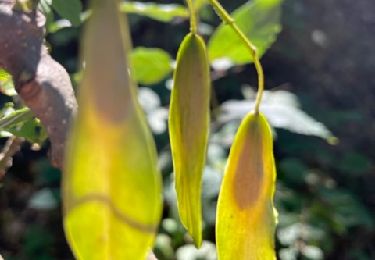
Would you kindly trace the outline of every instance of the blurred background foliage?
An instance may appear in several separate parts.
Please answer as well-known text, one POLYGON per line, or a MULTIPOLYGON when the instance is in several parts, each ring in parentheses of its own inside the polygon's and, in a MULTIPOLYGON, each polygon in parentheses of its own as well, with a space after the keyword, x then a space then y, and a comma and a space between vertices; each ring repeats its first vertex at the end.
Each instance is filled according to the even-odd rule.
MULTIPOLYGON (((254 8, 252 1, 238 0, 221 0, 222 4, 231 12, 242 6, 235 14, 243 30, 250 34, 264 55, 262 61, 265 70, 267 91, 261 108, 274 128, 275 148, 278 176, 276 203, 279 213, 279 223, 276 235, 278 256, 281 260, 306 259, 348 259, 368 260, 375 259, 375 143, 375 79, 373 75, 375 68, 374 35, 375 17, 375 3, 371 0, 359 0, 354 3, 348 0, 284 0, 280 7, 277 0, 252 0, 275 8, 254 8)), ((195 0, 201 6, 199 30, 208 42, 213 78, 211 135, 203 183, 204 242, 201 250, 196 250, 178 220, 172 176, 172 168, 166 120, 167 120, 172 71, 178 46, 188 31, 187 13, 182 1, 159 1, 151 3, 124 2, 120 8, 128 13, 134 48, 131 55, 132 73, 139 83, 139 98, 154 134, 159 154, 159 165, 163 173, 165 202, 163 215, 154 251, 160 260, 180 260, 216 259, 214 237, 215 209, 218 192, 230 145, 240 120, 252 108, 257 78, 252 65, 247 62, 248 57, 227 29, 223 28, 211 7, 205 5, 206 0, 195 0)), ((60 187, 60 172, 51 166, 46 156, 48 149, 45 132, 27 109, 22 108, 11 86, 11 80, 4 72, 0 72, 2 91, 0 101, 3 105, 0 123, 2 145, 11 134, 25 137, 31 143, 24 143, 20 152, 15 155, 13 165, 0 183, 0 253, 6 259, 73 259, 64 237, 62 226, 60 187)), ((82 23, 88 17, 86 1, 42 0, 41 7, 48 17, 46 40, 52 55, 68 70, 75 85, 80 81, 79 46, 82 23)))

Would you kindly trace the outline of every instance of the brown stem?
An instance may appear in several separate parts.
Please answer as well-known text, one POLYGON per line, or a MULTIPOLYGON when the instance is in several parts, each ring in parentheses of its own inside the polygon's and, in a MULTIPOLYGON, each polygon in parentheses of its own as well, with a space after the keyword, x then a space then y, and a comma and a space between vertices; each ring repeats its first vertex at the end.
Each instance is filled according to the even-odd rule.
POLYGON ((23 139, 22 138, 14 137, 10 137, 5 144, 1 153, 0 154, 0 180, 4 177, 6 172, 8 168, 12 166, 12 159, 14 155, 20 148, 23 141, 23 139))
POLYGON ((52 148, 51 159, 53 165, 61 169, 63 165, 64 144, 71 120, 75 114, 77 109, 77 103, 69 76, 65 69, 48 54, 44 44, 44 31, 45 17, 39 12, 32 12, 28 13, 16 10, 13 10, 14 0, 0 0, 0 67, 8 71, 13 77, 16 90, 24 103, 41 121, 44 126, 47 130, 51 143, 52 148))

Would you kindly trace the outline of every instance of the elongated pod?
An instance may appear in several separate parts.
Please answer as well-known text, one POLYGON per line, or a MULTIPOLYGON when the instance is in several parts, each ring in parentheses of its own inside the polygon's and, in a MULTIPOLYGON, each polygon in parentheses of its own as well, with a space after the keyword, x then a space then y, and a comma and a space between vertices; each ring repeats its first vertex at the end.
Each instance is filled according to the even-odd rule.
POLYGON ((66 162, 63 183, 64 224, 67 239, 76 257, 85 260, 134 259, 145 259, 147 252, 152 247, 161 212, 161 180, 156 165, 156 154, 153 140, 137 101, 136 87, 130 79, 128 61, 128 54, 130 50, 130 41, 127 25, 119 11, 119 0, 92 0, 92 13, 87 24, 82 49, 85 66, 84 73, 78 96, 79 110, 71 132, 66 155, 66 162))
POLYGON ((187 229, 194 239, 196 246, 199 247, 202 241, 202 220, 201 197, 201 186, 202 174, 205 163, 205 159, 209 130, 209 109, 210 83, 209 66, 204 42, 200 36, 194 33, 190 33, 185 38, 180 46, 177 59, 177 66, 174 76, 174 83, 171 98, 169 124, 170 136, 174 170, 175 176, 175 184, 179 214, 182 223, 187 229))
POLYGON ((243 120, 236 135, 234 142, 231 148, 218 201, 217 211, 216 238, 218 254, 220 260, 269 260, 276 259, 274 248, 274 233, 276 222, 273 205, 273 198, 276 174, 273 153, 273 143, 272 134, 268 123, 265 117, 261 114, 250 113, 243 120))

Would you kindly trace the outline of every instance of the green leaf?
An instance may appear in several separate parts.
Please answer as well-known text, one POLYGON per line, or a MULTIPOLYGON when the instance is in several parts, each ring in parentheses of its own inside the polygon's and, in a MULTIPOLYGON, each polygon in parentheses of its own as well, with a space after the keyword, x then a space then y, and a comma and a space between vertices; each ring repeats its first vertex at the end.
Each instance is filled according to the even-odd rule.
POLYGON ((47 134, 45 130, 40 123, 40 121, 34 117, 31 111, 27 108, 22 108, 15 111, 11 106, 5 108, 1 111, 0 128, 0 137, 7 137, 13 135, 24 138, 28 141, 32 143, 36 143, 40 144, 47 139, 47 134))
POLYGON ((139 15, 145 16, 156 20, 164 22, 168 22, 177 17, 189 18, 189 14, 188 10, 183 6, 174 4, 157 4, 153 3, 133 2, 121 2, 121 11, 129 13, 133 13, 139 15))
POLYGON ((13 128, 8 129, 9 132, 18 137, 22 137, 26 139, 28 141, 32 143, 42 144, 48 137, 47 133, 45 129, 37 118, 33 118, 20 125, 13 128))
POLYGON ((71 23, 69 21, 62 19, 64 20, 59 20, 50 22, 47 27, 48 33, 53 34, 65 28, 69 28, 71 27, 71 23))
POLYGON ((135 80, 142 84, 148 85, 157 83, 164 79, 171 71, 172 69, 171 65, 172 61, 170 55, 166 52, 161 49, 152 48, 146 48, 140 47, 133 50, 130 56, 131 67, 134 74, 133 76, 135 80))
POLYGON ((52 4, 52 0, 39 0, 39 2, 38 9, 43 13, 46 18, 46 25, 45 25, 47 33, 54 33, 63 28, 72 26, 72 23, 64 18, 59 20, 55 20, 55 15, 53 11, 52 4))
POLYGON ((239 128, 230 152, 218 200, 217 210, 216 237, 218 256, 219 259, 227 260, 234 259, 242 260, 253 259, 265 259, 269 260, 276 259, 274 248, 274 234, 276 223, 275 213, 273 205, 273 199, 275 187, 276 176, 276 172, 273 153, 273 140, 270 127, 265 117, 261 114, 249 113, 243 120, 239 128))
POLYGON ((63 183, 64 225, 67 239, 77 259, 103 260, 116 259, 144 259, 153 244, 162 209, 161 190, 161 177, 158 171, 155 145, 136 97, 137 90, 129 76, 129 65, 130 39, 126 17, 119 12, 117 0, 93 0, 91 16, 88 21, 83 39, 84 43, 82 48, 85 65, 78 98, 79 110, 70 135, 66 152, 66 164, 64 168, 63 183))
POLYGON ((357 177, 367 172, 370 172, 371 170, 374 166, 372 163, 371 159, 366 156, 365 154, 359 153, 352 151, 354 152, 349 152, 345 153, 342 159, 338 161, 335 165, 342 173, 357 177))
POLYGON ((24 123, 29 120, 30 120, 34 117, 33 116, 31 112, 28 108, 24 108, 16 110, 13 109, 13 107, 6 107, 1 113, 0 125, 0 129, 6 131, 11 128, 16 126, 19 124, 24 123))
POLYGON ((198 10, 207 4, 208 4, 208 0, 193 0, 194 6, 197 10, 198 10))
POLYGON ((50 12, 51 11, 52 1, 54 0, 39 0, 39 6, 38 6, 41 11, 45 14, 50 12))
POLYGON ((306 165, 300 159, 296 158, 284 158, 279 164, 279 168, 282 173, 283 173, 283 177, 289 184, 302 185, 305 183, 307 177, 308 169, 306 165))
MULTIPOLYGON (((301 109, 296 95, 287 91, 265 91, 263 100, 260 109, 267 117, 271 125, 278 128, 282 128, 295 133, 320 137, 328 141, 337 139, 332 134, 327 127, 310 116, 303 111, 301 109)), ((255 100, 255 92, 251 92, 251 101, 247 100, 237 101, 228 101, 222 104, 223 112, 220 117, 221 122, 227 122, 234 119, 238 120, 245 116, 247 112, 252 110, 254 108, 255 100)))
MULTIPOLYGON (((277 35, 281 31, 280 20, 280 10, 281 0, 254 0, 246 3, 236 10, 232 15, 238 26, 257 48, 260 56, 262 56, 275 40, 277 35)), ((234 31, 227 24, 222 24, 215 31, 210 40, 208 47, 209 57, 211 62, 214 62, 218 60, 228 60, 236 65, 248 63, 252 61, 249 51, 234 31)))
POLYGON ((321 201, 326 202, 326 208, 330 208, 329 214, 331 214, 332 219, 335 225, 337 232, 342 232, 349 231, 349 228, 353 227, 360 226, 369 230, 374 230, 375 224, 373 216, 363 204, 355 195, 349 191, 342 189, 329 189, 321 187, 318 191, 318 195, 321 201))
POLYGON ((12 77, 9 73, 2 69, 0 69, 0 89, 3 94, 10 96, 14 96, 18 93, 15 90, 12 77))
POLYGON ((52 0, 52 6, 55 11, 62 17, 69 20, 72 24, 72 25, 77 26, 80 24, 80 16, 82 9, 82 5, 80 0, 52 0))
POLYGON ((181 221, 188 230, 194 239, 196 246, 200 247, 202 240, 202 208, 201 203, 202 177, 206 154, 209 130, 209 116, 210 82, 209 67, 204 40, 197 34, 190 33, 185 38, 181 44, 178 52, 177 61, 177 67, 174 74, 174 83, 171 95, 170 113, 169 122, 171 149, 173 157, 173 164, 175 176, 175 185, 177 194, 178 208, 181 221))

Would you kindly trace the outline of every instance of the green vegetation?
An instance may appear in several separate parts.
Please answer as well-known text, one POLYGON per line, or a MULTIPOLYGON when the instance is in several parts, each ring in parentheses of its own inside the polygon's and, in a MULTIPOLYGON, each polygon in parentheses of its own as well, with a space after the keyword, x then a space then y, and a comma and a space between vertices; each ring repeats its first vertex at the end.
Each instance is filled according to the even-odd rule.
MULTIPOLYGON (((105 14, 100 4, 89 10, 86 1, 58 1, 40 0, 39 7, 47 16, 47 41, 52 55, 67 68, 78 94, 79 112, 73 128, 67 155, 67 164, 63 177, 47 162, 45 144, 48 135, 40 122, 17 98, 10 74, 0 69, 1 102, 0 135, 4 138, 25 138, 38 153, 24 147, 21 153, 32 162, 28 169, 18 169, 17 161, 2 181, 0 191, 6 205, 2 205, 0 253, 6 259, 65 259, 73 257, 66 245, 61 226, 63 222, 59 205, 64 204, 65 232, 75 255, 81 259, 136 259, 148 253, 151 248, 159 260, 180 259, 217 259, 233 259, 233 253, 242 259, 273 259, 275 251, 279 259, 372 259, 375 254, 373 242, 375 234, 372 193, 364 183, 374 170, 373 152, 351 147, 340 129, 344 123, 358 124, 362 116, 354 110, 329 109, 314 103, 314 97, 300 92, 292 94, 293 88, 280 86, 278 60, 272 60, 273 48, 300 64, 298 58, 293 58, 293 45, 287 51, 278 46, 277 37, 283 29, 281 17, 289 12, 281 0, 222 1, 223 9, 216 0, 192 0, 186 6, 181 2, 121 2, 120 11, 127 14, 131 33, 127 33, 126 22, 110 7, 105 14), (24 211, 37 215, 32 225, 15 213, 20 206, 11 199, 12 194, 26 206, 24 211), (278 174, 274 203, 278 213, 278 223, 274 239, 275 219, 272 200, 275 170, 278 174), (20 197, 18 183, 27 183, 29 198, 20 197), (81 45, 85 71, 81 71, 77 49, 81 45), (10 224, 22 224, 19 238, 10 224), (241 169, 250 173, 238 179, 232 178, 241 169), (81 28, 87 27, 86 33, 81 44, 81 28), (208 64, 211 69, 212 87, 209 83, 208 64), (275 163, 272 150, 272 137, 275 142, 275 163), (250 239, 257 247, 245 246, 250 239), (63 178, 63 191, 58 187, 63 178), (246 156, 260 152, 261 156, 246 156), (165 200, 161 209, 161 194, 165 200), (168 108, 171 112, 168 126, 168 108), (256 179, 263 174, 264 180, 256 179)), ((289 72, 285 77, 304 86, 304 81, 289 72)), ((292 25, 286 18, 287 28, 300 26, 297 19, 292 25)), ((285 1, 288 8, 294 1, 285 1)))

